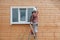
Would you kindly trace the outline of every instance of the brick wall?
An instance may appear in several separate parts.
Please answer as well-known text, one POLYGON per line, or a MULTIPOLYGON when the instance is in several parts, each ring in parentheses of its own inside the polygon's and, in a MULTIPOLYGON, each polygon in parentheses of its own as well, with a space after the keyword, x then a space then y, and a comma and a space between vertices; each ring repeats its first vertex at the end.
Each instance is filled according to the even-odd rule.
MULTIPOLYGON (((0 40, 27 40, 28 38, 29 31, 30 29, 29 25, 20 25, 22 24, 18 25, 10 25, 10 7, 13 6, 36 6, 38 10, 39 14, 38 12, 38 22, 39 20, 38 27, 38 31, 37 36, 38 34, 38 40, 60 40, 60 7, 58 1, 56 3, 56 0, 0 0, 0 40)), ((32 38, 32 40, 33 40, 33 39, 32 38)))

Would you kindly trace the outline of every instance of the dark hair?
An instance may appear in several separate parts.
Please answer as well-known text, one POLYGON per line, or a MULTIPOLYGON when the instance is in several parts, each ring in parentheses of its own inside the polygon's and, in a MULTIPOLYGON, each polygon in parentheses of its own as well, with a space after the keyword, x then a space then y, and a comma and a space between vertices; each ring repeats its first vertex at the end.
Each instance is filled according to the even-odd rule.
POLYGON ((34 13, 36 13, 36 11, 32 11, 32 15, 34 13))

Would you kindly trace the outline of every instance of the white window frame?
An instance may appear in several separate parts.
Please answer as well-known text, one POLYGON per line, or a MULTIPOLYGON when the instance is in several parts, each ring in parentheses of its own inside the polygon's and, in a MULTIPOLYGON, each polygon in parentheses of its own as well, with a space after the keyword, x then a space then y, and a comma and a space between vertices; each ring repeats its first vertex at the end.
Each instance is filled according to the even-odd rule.
MULTIPOLYGON (((19 8, 37 8, 34 6, 11 6, 10 9, 10 13, 11 11, 10 16, 10 24, 30 24, 30 22, 24 22, 20 22, 20 17, 19 19, 20 16, 19 15, 18 19, 19 22, 12 22, 12 8, 18 8, 18 16, 19 14, 20 15, 19 8)), ((29 10, 26 10, 26 16, 27 14, 26 19, 26 21, 27 21, 27 15, 28 17, 27 12, 29 10)))

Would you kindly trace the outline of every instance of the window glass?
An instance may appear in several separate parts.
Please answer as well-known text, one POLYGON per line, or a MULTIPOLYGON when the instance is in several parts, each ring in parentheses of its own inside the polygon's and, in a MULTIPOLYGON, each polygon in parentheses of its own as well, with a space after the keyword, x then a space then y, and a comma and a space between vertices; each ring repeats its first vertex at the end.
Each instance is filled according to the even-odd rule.
POLYGON ((20 21, 25 21, 26 19, 26 8, 20 8, 20 21))
POLYGON ((12 8, 12 21, 14 22, 18 22, 18 8, 12 8))
POLYGON ((33 8, 28 8, 28 22, 30 22, 30 18, 32 14, 33 8))

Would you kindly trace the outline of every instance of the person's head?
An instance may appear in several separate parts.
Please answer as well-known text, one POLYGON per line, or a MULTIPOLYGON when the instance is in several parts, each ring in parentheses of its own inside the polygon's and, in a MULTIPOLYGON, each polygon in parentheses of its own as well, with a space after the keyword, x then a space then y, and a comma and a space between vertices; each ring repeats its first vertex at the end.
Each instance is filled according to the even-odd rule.
POLYGON ((32 15, 37 15, 37 11, 32 11, 32 15))
POLYGON ((32 15, 34 13, 36 13, 36 11, 32 11, 32 15))

